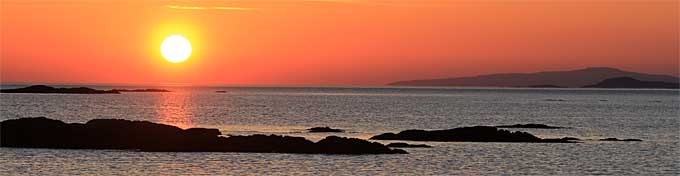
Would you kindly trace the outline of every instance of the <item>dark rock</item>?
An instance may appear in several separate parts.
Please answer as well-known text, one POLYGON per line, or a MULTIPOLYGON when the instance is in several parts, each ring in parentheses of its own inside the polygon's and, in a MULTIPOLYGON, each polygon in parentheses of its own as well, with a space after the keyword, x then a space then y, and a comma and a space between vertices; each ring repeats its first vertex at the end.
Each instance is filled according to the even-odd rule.
POLYGON ((388 146, 386 147, 401 148, 431 148, 431 146, 423 144, 417 144, 399 143, 391 143, 385 146, 388 146))
POLYGON ((356 154, 369 153, 371 154, 386 153, 407 154, 407 152, 403 150, 397 149, 391 149, 379 143, 375 142, 371 142, 364 140, 353 138, 349 138, 333 136, 329 136, 316 143, 320 149, 320 153, 339 154, 356 154))
POLYGON ((680 89, 680 83, 676 82, 671 82, 649 81, 643 81, 629 77, 617 77, 615 78, 606 79, 596 84, 584 86, 584 88, 649 88, 672 89, 680 89))
POLYGON ((330 154, 390 154, 407 153, 402 150, 391 149, 381 144, 358 139, 330 136, 316 143, 301 137, 293 137, 273 135, 259 135, 222 137, 218 129, 194 128, 184 130, 174 126, 160 124, 144 121, 134 121, 115 119, 99 119, 91 120, 84 124, 76 123, 68 124, 61 121, 50 119, 43 117, 25 118, 4 121, 0 123, 0 147, 48 148, 83 149, 124 149, 154 152, 256 152, 330 154))
POLYGON ((216 91, 216 93, 226 93, 226 91, 216 91))
POLYGON ((600 141, 616 141, 631 142, 638 142, 643 140, 639 139, 626 139, 610 138, 606 138, 604 139, 600 139, 600 141))
POLYGON ((328 127, 312 127, 314 128, 306 129, 310 132, 344 132, 344 130, 339 129, 335 129, 328 127))
POLYGON ((497 127, 481 126, 476 126, 474 127, 466 127, 443 130, 435 130, 431 131, 419 130, 408 130, 397 133, 399 134, 390 133, 386 133, 371 137, 370 139, 379 140, 399 140, 422 141, 460 142, 533 142, 566 143, 572 143, 572 141, 557 139, 545 140, 537 137, 529 133, 516 131, 512 132, 505 130, 495 128, 497 127))
POLYGON ((69 94, 118 94, 121 92, 114 90, 98 90, 90 88, 85 87, 71 88, 56 88, 44 85, 33 85, 31 86, 22 88, 12 89, 4 89, 0 90, 0 93, 46 93, 69 94))
POLYGON ((111 91, 126 92, 171 92, 171 91, 163 89, 114 89, 111 91))
POLYGON ((567 128, 567 127, 549 126, 550 125, 540 124, 515 124, 513 125, 504 125, 496 126, 494 127, 501 128, 527 128, 544 129, 554 129, 567 128))

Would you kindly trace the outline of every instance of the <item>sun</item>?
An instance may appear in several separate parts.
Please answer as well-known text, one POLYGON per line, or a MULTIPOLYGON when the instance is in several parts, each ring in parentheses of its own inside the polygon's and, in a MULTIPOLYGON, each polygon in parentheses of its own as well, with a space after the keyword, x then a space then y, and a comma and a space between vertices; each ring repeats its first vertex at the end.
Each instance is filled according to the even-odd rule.
POLYGON ((188 59, 191 55, 192 49, 190 42, 184 37, 180 35, 171 35, 166 38, 161 44, 160 49, 162 56, 168 61, 174 63, 179 63, 184 61, 188 59))

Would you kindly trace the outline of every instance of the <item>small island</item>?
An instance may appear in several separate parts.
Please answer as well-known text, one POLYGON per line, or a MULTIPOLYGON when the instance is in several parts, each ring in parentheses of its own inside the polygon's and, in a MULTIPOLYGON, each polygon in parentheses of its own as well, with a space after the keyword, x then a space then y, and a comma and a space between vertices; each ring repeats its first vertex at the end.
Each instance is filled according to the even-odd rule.
POLYGON ((596 84, 584 86, 584 88, 639 88, 660 89, 680 89, 680 83, 665 82, 655 81, 643 81, 629 77, 617 77, 615 78, 606 79, 596 84))
POLYGON ((336 132, 336 133, 340 132, 344 132, 344 130, 331 128, 329 127, 315 127, 307 129, 308 131, 308 132, 312 133, 316 133, 331 132, 336 132))
POLYGON ((629 142, 639 142, 643 140, 639 139, 626 139, 610 138, 603 138, 605 139, 600 139, 600 141, 614 141, 629 142))
MULTIPOLYGON (((407 130, 396 133, 385 133, 371 137, 372 140, 393 140, 416 141, 452 142, 512 142, 535 143, 579 143, 585 140, 573 137, 551 138, 540 138, 526 132, 516 131, 512 132, 507 130, 504 130, 489 126, 475 126, 473 127, 465 127, 443 130, 433 130, 429 131, 425 130, 407 130)), ((631 139, 605 138, 598 141, 631 142, 638 142, 643 141, 640 139, 631 139)), ((389 147, 421 147, 421 145, 414 145, 403 143, 392 143, 386 146, 389 147)), ((520 125, 509 125, 512 126, 545 127, 551 130, 551 127, 546 125, 526 124, 520 125)), ((552 127, 553 128, 569 128, 567 127, 552 127)))
POLYGON ((49 86, 43 85, 34 85, 22 88, 10 89, 0 89, 0 93, 34 93, 57 94, 120 94, 120 92, 115 90, 98 90, 86 87, 68 88, 57 88, 49 86))
POLYGON ((464 127, 445 130, 434 130, 430 131, 422 130, 408 130, 402 131, 396 134, 392 133, 386 133, 374 136, 369 138, 375 140, 397 140, 420 141, 456 142, 516 142, 539 143, 574 143, 573 140, 563 138, 549 139, 543 139, 526 132, 517 131, 513 132, 506 130, 499 129, 495 127, 485 126, 475 126, 473 127, 464 127))
POLYGON ((143 121, 134 121, 118 119, 97 119, 91 120, 84 124, 78 123, 67 123, 42 117, 7 120, 0 122, 0 147, 39 148, 84 149, 112 149, 135 150, 150 152, 246 152, 269 153, 295 153, 318 154, 407 154, 406 150, 392 149, 382 144, 361 139, 329 136, 317 142, 313 142, 301 137, 296 137, 273 135, 259 135, 223 137, 220 131, 216 129, 197 128, 183 129, 173 126, 143 121))
POLYGON ((0 93, 32 93, 55 94, 119 94, 122 92, 172 92, 164 89, 121 89, 103 90, 99 90, 87 87, 63 88, 57 88, 45 85, 32 85, 30 86, 21 88, 11 89, 1 89, 0 93))

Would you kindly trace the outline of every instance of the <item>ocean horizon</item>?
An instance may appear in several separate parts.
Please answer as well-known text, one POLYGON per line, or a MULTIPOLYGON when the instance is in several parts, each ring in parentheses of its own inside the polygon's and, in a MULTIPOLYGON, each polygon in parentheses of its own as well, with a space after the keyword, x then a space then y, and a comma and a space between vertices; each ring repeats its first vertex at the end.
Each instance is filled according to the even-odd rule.
MULTIPOLYGON (((314 154, 140 152, 125 150, 93 150, 0 148, 2 155, 0 169, 11 175, 73 174, 136 175, 142 174, 165 175, 240 175, 245 174, 268 175, 313 175, 334 173, 338 175, 374 174, 419 175, 489 175, 506 174, 533 175, 537 174, 576 175, 610 174, 617 175, 676 175, 680 173, 678 160, 680 136, 677 132, 680 121, 680 101, 679 90, 591 89, 569 88, 416 88, 394 87, 345 88, 341 87, 125 87, 104 85, 91 87, 99 89, 164 88, 173 92, 127 92, 120 94, 1 94, 1 120, 41 116, 70 123, 84 123, 93 119, 119 119, 148 121, 176 126, 185 129, 197 127, 216 128, 225 136, 236 135, 270 134, 303 137, 314 142, 331 135, 368 140, 374 135, 411 129, 437 130, 473 126, 491 126, 534 123, 565 127, 561 129, 510 129, 506 130, 528 132, 542 138, 574 137, 583 140, 578 143, 540 143, 448 142, 406 141, 411 144, 427 144, 433 148, 405 148, 409 154, 389 155, 336 155, 314 154), (309 133, 305 129, 325 126, 342 129, 344 133, 309 133), (641 139, 641 142, 599 141, 604 138, 641 139)), ((386 144, 398 141, 369 140, 386 144)))

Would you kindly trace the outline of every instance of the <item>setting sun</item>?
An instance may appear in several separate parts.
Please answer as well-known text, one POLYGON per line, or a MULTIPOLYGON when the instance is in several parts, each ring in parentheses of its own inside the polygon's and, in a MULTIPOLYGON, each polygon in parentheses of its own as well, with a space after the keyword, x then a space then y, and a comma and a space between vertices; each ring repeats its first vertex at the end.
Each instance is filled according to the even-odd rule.
POLYGON ((191 55, 192 49, 190 42, 187 39, 180 35, 171 35, 164 40, 161 45, 160 50, 163 57, 168 61, 173 63, 177 63, 185 61, 191 55))
POLYGON ((0 164, 1 175, 221 175, 417 175, 680 175, 680 0, 202 0, 0 0, 0 164))

